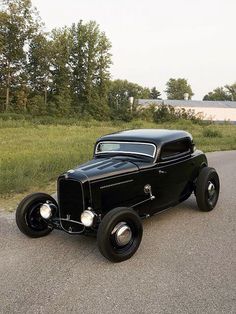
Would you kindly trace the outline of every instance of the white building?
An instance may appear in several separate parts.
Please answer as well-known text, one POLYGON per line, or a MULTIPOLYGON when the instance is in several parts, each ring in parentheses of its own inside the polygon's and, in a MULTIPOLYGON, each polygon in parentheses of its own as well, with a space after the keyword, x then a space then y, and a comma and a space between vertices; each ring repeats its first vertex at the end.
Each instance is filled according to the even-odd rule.
POLYGON ((166 105, 170 105, 177 108, 193 109, 197 113, 203 113, 204 120, 223 121, 230 121, 236 123, 236 101, 205 101, 183 100, 166 100, 144 99, 138 99, 137 103, 139 108, 146 108, 151 105, 155 105, 157 106, 162 104, 166 105))

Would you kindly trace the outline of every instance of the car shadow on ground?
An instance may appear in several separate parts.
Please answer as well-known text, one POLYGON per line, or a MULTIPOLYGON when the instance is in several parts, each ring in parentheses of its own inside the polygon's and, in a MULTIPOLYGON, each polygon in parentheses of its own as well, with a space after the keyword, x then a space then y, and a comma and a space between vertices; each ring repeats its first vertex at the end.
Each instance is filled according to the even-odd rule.
POLYGON ((149 218, 143 220, 144 224, 146 225, 147 222, 153 220, 153 221, 160 220, 165 220, 170 218, 175 219, 175 216, 184 216, 187 214, 199 212, 199 210, 196 202, 196 198, 192 195, 190 198, 183 202, 177 205, 166 209, 162 211, 158 212, 149 218))
MULTIPOLYGON (((25 236, 18 230, 13 219, 12 229, 14 240, 20 241, 20 246, 22 247, 28 246, 30 250, 39 250, 42 255, 46 252, 50 252, 50 256, 57 256, 60 260, 60 257, 67 255, 72 259, 82 258, 83 259, 93 256, 96 261, 110 263, 102 257, 97 247, 96 234, 80 235, 71 235, 59 230, 54 230, 49 236, 36 239, 32 239, 25 236)), ((160 228, 164 228, 169 225, 177 223, 179 219, 183 220, 195 214, 193 213, 198 211, 195 197, 191 196, 189 199, 179 205, 164 211, 149 218, 143 220, 144 234, 146 239, 153 236, 153 232, 160 228)))

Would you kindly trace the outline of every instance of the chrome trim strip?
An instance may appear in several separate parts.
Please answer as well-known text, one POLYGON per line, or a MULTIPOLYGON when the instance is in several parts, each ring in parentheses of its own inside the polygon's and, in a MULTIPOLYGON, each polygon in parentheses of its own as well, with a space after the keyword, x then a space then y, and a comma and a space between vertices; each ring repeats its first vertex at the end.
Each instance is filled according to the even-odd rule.
MULTIPOLYGON (((86 178, 88 182, 89 187, 90 199, 91 205, 92 203, 92 194, 90 180, 88 176, 85 172, 80 169, 78 169, 78 173, 79 172, 86 177, 86 178)), ((83 191, 83 185, 81 181, 82 189, 83 191)), ((85 203, 84 206, 83 210, 85 210, 85 203)), ((84 196, 84 190, 83 192, 83 198, 84 196)))
POLYGON ((134 154, 146 156, 153 158, 155 157, 157 148, 155 144, 151 143, 144 142, 126 141, 101 141, 97 143, 95 150, 95 155, 106 153, 110 153, 115 154, 119 153, 134 154), (98 152, 97 149, 99 144, 102 144, 100 143, 105 143, 114 144, 118 143, 119 144, 125 143, 126 144, 130 144, 147 145, 152 146, 154 147, 154 151, 152 155, 143 153, 128 151, 108 151, 98 152))
POLYGON ((116 183, 103 186, 100 187, 100 189, 104 189, 115 186, 124 184, 133 182, 135 180, 132 179, 130 180, 128 180, 116 183))

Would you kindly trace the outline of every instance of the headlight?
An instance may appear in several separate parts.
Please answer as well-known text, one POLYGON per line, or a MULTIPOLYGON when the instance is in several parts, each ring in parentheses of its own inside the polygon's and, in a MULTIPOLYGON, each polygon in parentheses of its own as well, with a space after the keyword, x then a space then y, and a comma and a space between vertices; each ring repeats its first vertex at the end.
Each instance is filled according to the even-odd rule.
POLYGON ((81 217, 81 221, 85 227, 91 227, 93 224, 95 215, 92 211, 88 210, 86 210, 82 212, 81 217))
POLYGON ((44 203, 46 204, 43 204, 40 208, 40 215, 45 219, 49 219, 52 215, 52 210, 50 206, 51 205, 44 203))

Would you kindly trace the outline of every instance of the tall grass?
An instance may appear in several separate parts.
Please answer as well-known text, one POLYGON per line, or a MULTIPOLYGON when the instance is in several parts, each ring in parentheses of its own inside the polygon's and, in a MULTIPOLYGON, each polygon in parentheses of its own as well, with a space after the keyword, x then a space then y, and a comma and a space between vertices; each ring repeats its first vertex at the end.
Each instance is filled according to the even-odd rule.
POLYGON ((215 129, 210 128, 206 128, 204 129, 203 130, 203 136, 206 137, 211 138, 218 137, 222 137, 222 135, 220 131, 215 129))
POLYGON ((0 196, 23 192, 29 190, 33 185, 42 188, 57 177, 61 173, 77 165, 86 161, 92 157, 93 147, 96 139, 102 135, 119 130, 137 128, 161 128, 184 129, 193 134, 197 147, 205 151, 236 149, 236 126, 232 125, 212 125, 211 129, 221 134, 221 137, 206 137, 202 131, 208 126, 194 124, 190 121, 181 120, 175 123, 171 122, 158 125, 150 122, 134 121, 129 123, 113 122, 81 121, 76 120, 68 125, 55 125, 51 124, 45 125, 40 124, 25 119, 19 120, 5 120, 0 119, 0 196))

